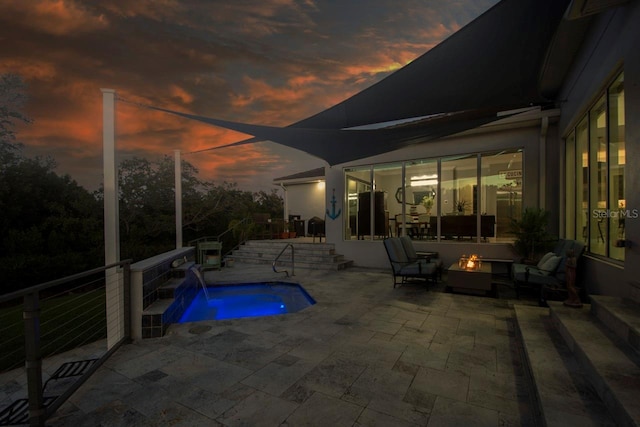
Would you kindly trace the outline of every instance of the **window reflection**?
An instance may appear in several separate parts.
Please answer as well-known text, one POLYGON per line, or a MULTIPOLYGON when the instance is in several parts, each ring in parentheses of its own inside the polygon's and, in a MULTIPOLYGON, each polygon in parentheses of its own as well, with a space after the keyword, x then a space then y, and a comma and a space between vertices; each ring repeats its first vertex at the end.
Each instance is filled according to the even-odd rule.
POLYGON ((607 90, 606 94, 602 95, 566 139, 566 182, 565 190, 566 198, 566 237, 581 239, 587 246, 589 252, 624 261, 625 223, 627 212, 624 181, 626 157, 625 143, 624 82, 624 75, 622 72, 607 90))

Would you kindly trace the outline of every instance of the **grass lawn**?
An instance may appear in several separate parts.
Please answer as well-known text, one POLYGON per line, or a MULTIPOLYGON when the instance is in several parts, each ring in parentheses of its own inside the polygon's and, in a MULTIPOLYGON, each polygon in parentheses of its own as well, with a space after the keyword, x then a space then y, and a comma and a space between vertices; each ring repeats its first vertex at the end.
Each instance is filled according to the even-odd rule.
MULTIPOLYGON (((71 294, 40 300, 40 311, 41 349, 43 358, 69 350, 106 337, 106 315, 105 288, 101 287, 87 292, 71 294)), ((16 368, 24 365, 25 355, 23 308, 22 303, 18 306, 0 309, 0 334, 2 341, 0 347, 0 372, 16 368)))

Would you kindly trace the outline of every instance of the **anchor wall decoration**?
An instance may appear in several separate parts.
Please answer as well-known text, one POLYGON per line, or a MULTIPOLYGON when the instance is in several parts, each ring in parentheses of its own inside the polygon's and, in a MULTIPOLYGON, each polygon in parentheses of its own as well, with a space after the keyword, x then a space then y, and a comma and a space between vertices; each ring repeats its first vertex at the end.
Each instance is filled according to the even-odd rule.
POLYGON ((339 217, 341 213, 341 209, 338 209, 337 213, 336 211, 336 205, 337 201, 335 195, 335 187, 333 190, 332 198, 330 202, 332 206, 332 212, 330 212, 328 208, 326 211, 327 216, 333 220, 334 220, 339 217))

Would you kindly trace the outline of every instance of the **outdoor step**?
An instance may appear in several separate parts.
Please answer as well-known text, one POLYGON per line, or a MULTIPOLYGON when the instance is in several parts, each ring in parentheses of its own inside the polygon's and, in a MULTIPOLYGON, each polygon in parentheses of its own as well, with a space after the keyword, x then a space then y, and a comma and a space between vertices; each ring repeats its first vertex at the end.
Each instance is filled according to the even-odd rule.
POLYGON ((548 308, 519 305, 514 305, 518 327, 521 335, 526 358, 534 385, 533 396, 540 413, 541 421, 535 424, 550 426, 616 426, 615 422, 589 382, 585 380, 585 375, 568 347, 552 324, 548 308))
POLYGON ((164 299, 159 299, 155 301, 145 309, 142 313, 143 316, 148 315, 162 315, 169 307, 175 300, 172 298, 162 298, 164 299))
POLYGON ((587 305, 580 309, 570 308, 558 302, 550 302, 551 318, 568 345, 577 361, 585 372, 588 379, 613 416, 618 426, 640 426, 640 406, 637 401, 640 394, 640 360, 635 352, 623 341, 604 327, 595 316, 591 315, 591 306, 587 305))
POLYGON ((591 312, 595 316, 612 331, 624 341, 640 356, 640 303, 625 298, 608 296, 591 295, 591 312))
POLYGON ((170 279, 164 284, 158 288, 158 299, 174 299, 175 290, 184 282, 184 278, 175 277, 175 278, 170 279))
MULTIPOLYGON (((270 248, 248 247, 241 247, 233 251, 235 253, 260 254, 260 256, 276 258, 275 257, 282 253, 285 255, 290 256, 292 250, 287 249, 283 252, 283 248, 270 248)), ((294 248, 294 253, 296 257, 301 256, 315 256, 319 257, 326 256, 332 256, 336 255, 334 250, 330 252, 328 251, 306 250, 301 250, 297 248, 294 248)))
MULTIPOLYGON (((327 270, 339 270, 347 268, 353 265, 353 260, 344 260, 344 259, 332 262, 311 262, 303 260, 298 260, 296 257, 295 264, 295 268, 298 269, 327 270)), ((234 253, 233 257, 236 263, 255 264, 272 265, 273 259, 236 256, 234 253)), ((283 268, 290 267, 291 265, 290 261, 284 260, 279 260, 276 267, 283 268)))
MULTIPOLYGON (((290 242, 294 246, 295 268, 319 270, 339 270, 353 266, 353 261, 349 260, 345 260, 343 255, 335 254, 335 245, 328 243, 314 243, 279 240, 250 240, 231 253, 228 257, 233 259, 238 262, 250 264, 272 264, 274 260, 290 242)), ((290 251, 285 251, 276 265, 280 268, 290 266, 290 251)))
MULTIPOLYGON (((295 252, 294 257, 296 261, 319 262, 330 262, 328 263, 339 261, 344 257, 338 254, 312 254, 295 252)), ((233 251, 232 255, 235 259, 239 257, 250 258, 266 259, 272 262, 281 252, 269 252, 253 251, 246 249, 242 249, 233 251)), ((279 259, 290 260, 291 258, 291 252, 285 252, 279 259)))
POLYGON ((296 252, 310 252, 333 253, 335 252, 335 247, 333 244, 321 243, 299 243, 287 241, 280 241, 277 240, 273 241, 249 241, 240 247, 251 248, 252 251, 257 249, 265 251, 279 252, 283 250, 288 244, 292 244, 296 252))

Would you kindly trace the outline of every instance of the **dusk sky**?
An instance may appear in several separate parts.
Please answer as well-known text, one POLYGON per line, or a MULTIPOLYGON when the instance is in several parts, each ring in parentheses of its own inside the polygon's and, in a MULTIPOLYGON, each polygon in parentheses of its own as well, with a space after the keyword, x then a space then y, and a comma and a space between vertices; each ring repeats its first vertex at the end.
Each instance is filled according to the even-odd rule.
MULTIPOLYGON (((29 101, 26 111, 34 123, 18 127, 18 138, 25 146, 25 155, 50 155, 56 160, 58 174, 68 174, 86 189, 95 190, 102 181, 102 88, 116 89, 119 98, 199 115, 249 123, 283 126, 315 114, 353 95, 415 59, 493 6, 498 0, 363 0, 244 0, 222 1, 198 0, 6 0, 0 2, 0 73, 19 73, 28 85, 29 101)), ((135 156, 155 160, 178 149, 186 153, 246 139, 242 134, 119 102, 117 106, 117 146, 119 160, 135 156)), ((322 160, 274 143, 264 142, 182 156, 200 170, 200 179, 235 182, 244 190, 272 190, 272 179, 325 165, 322 160)))

